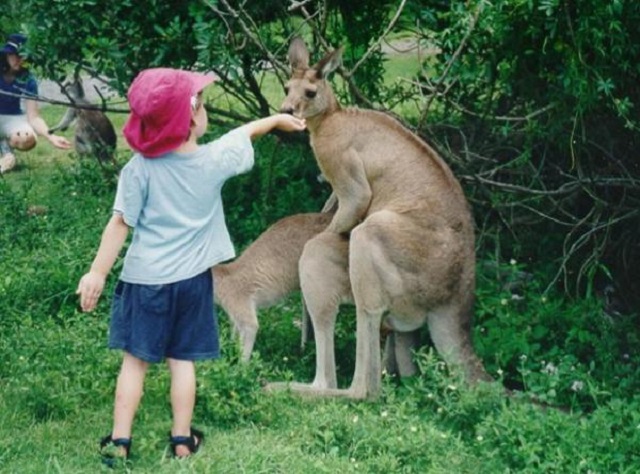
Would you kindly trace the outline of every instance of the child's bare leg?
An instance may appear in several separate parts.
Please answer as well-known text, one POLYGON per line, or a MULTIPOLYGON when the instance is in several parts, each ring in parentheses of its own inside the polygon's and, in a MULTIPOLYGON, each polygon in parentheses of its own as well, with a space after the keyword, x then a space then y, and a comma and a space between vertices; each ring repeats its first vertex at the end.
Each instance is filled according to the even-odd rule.
POLYGON ((149 363, 142 360, 126 352, 125 351, 120 373, 117 380, 114 408, 114 421, 112 433, 112 439, 125 438, 131 438, 133 420, 139 404, 142 394, 144 380, 149 363))
MULTIPOLYGON (((173 424, 171 432, 171 436, 191 436, 191 425, 195 401, 196 384, 195 365, 193 361, 189 361, 167 358, 167 362, 171 373, 171 400, 173 416, 173 424)), ((191 454, 188 447, 183 445, 178 445, 176 448, 176 456, 181 457, 191 454)))

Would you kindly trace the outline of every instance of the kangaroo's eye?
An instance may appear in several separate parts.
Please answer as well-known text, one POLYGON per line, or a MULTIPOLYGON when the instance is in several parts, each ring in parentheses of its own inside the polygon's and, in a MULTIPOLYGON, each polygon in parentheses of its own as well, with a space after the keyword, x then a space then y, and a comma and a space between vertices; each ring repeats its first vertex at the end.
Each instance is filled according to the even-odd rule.
POLYGON ((316 95, 316 91, 314 90, 306 90, 305 93, 306 97, 310 99, 313 99, 316 95))

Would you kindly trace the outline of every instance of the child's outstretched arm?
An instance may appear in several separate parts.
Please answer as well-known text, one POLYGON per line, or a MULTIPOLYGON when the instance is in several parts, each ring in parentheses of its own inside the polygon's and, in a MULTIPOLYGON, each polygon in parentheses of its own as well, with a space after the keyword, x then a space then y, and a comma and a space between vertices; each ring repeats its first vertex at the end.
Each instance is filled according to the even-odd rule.
POLYGON ((245 128, 252 140, 269 132, 275 129, 277 129, 288 132, 301 131, 306 128, 306 123, 304 119, 300 119, 288 114, 276 114, 271 116, 256 120, 243 125, 242 128, 245 128))
POLYGON ((115 213, 108 222, 103 232, 100 245, 90 269, 81 279, 75 294, 80 295, 80 304, 83 311, 92 311, 96 306, 99 298, 103 291, 106 279, 118 256, 126 240, 130 228, 125 223, 121 214, 115 213))

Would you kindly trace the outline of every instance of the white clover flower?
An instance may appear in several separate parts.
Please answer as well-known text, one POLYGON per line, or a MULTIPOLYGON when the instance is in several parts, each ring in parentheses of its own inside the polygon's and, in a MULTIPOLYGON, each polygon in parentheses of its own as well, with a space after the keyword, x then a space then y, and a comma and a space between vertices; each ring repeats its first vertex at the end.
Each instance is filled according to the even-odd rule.
POLYGON ((508 300, 506 298, 502 298, 500 302, 503 306, 508 304, 508 300))
POLYGON ((458 388, 454 385, 448 385, 447 388, 452 391, 458 390, 456 389, 458 388))
POLYGON ((386 418, 388 416, 388 412, 387 411, 383 411, 382 413, 381 411, 381 417, 386 418))
POLYGON ((503 374, 503 370, 501 369, 497 369, 497 374, 500 376, 504 375, 503 374))
POLYGON ((353 417, 352 421, 353 423, 357 423, 359 419, 359 418, 357 415, 353 417))
POLYGON ((411 426, 410 429, 410 431, 415 433, 415 432, 419 431, 418 430, 416 426, 411 426))
POLYGON ((478 435, 476 439, 477 439, 478 442, 482 442, 483 440, 483 436, 479 435, 478 435))
POLYGON ((550 375, 555 375, 558 373, 558 369, 555 365, 550 362, 546 364, 542 370, 543 373, 550 375))
POLYGON ((541 298, 541 302, 544 303, 548 302, 547 301, 547 297, 546 296, 542 296, 541 298))
POLYGON ((509 263, 513 266, 517 264, 517 261, 516 260, 512 258, 509 263))
POLYGON ((584 386, 584 384, 582 381, 576 380, 575 382, 574 380, 571 386, 571 390, 575 392, 579 392, 583 390, 584 386))

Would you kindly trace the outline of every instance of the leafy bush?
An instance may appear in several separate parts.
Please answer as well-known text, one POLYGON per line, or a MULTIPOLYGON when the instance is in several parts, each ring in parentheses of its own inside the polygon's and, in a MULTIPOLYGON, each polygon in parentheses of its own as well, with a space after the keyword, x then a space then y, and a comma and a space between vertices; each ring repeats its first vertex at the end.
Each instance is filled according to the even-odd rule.
POLYGON ((640 123, 634 110, 640 99, 637 86, 639 76, 640 34, 635 26, 640 18, 640 3, 628 1, 601 2, 594 0, 576 2, 508 0, 491 2, 487 1, 413 6, 421 21, 423 38, 431 43, 440 53, 426 57, 420 83, 422 92, 428 96, 420 124, 445 153, 466 182, 483 235, 490 246, 498 242, 502 258, 553 262, 559 270, 549 284, 576 294, 587 294, 612 284, 627 301, 626 312, 638 306, 638 265, 630 264, 640 259, 632 229, 638 228, 639 173, 635 151, 638 146, 640 123))
POLYGON ((546 294, 540 288, 543 277, 527 272, 528 268, 515 262, 480 272, 475 325, 475 345, 490 371, 498 376, 508 387, 526 390, 542 402, 569 407, 575 410, 591 410, 608 400, 612 392, 632 396, 638 389, 637 369, 640 358, 637 341, 637 318, 624 316, 614 320, 604 311, 602 303, 594 299, 567 300, 554 293, 546 294))

